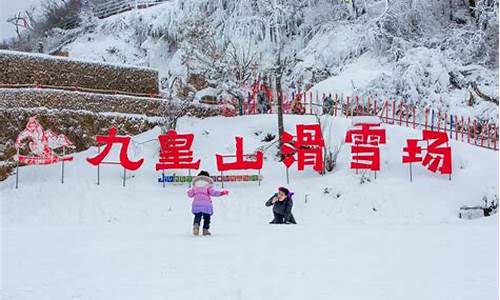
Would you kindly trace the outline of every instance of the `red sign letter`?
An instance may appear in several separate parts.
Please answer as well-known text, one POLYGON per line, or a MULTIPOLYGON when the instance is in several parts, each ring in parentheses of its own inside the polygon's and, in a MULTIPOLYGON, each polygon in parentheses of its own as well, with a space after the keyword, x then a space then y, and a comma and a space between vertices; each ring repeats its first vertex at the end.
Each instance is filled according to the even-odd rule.
POLYGON ((166 134, 158 136, 161 148, 159 161, 156 165, 156 170, 173 169, 199 169, 200 164, 200 160, 193 162, 193 151, 190 150, 194 139, 194 134, 177 134, 175 130, 169 130, 166 134))
POLYGON ((224 163, 223 160, 224 156, 222 155, 216 154, 217 167, 218 171, 237 170, 257 169, 258 170, 262 169, 263 161, 263 152, 258 150, 255 154, 249 155, 243 154, 243 137, 236 137, 236 161, 231 163, 224 163), (254 161, 249 160, 245 162, 244 158, 245 156, 250 157, 254 157, 257 159, 254 161))
POLYGON ((283 142, 282 153, 285 157, 283 163, 289 168, 296 160, 298 161, 298 170, 304 170, 305 165, 312 165, 314 170, 320 172, 323 170, 323 153, 324 141, 322 137, 320 125, 318 124, 307 125, 301 124, 296 125, 297 138, 294 142, 293 136, 285 131, 282 137, 283 142), (297 160, 294 156, 297 152, 297 160), (291 144, 289 146, 285 143, 291 144))
POLYGON ((127 151, 131 138, 127 136, 116 136, 117 129, 113 127, 109 131, 108 136, 97 136, 96 141, 100 144, 106 144, 105 149, 100 153, 96 156, 92 158, 87 158, 88 162, 94 165, 99 165, 103 160, 107 156, 111 149, 114 143, 121 144, 120 153, 120 163, 125 169, 134 171, 138 169, 142 164, 144 160, 143 158, 137 161, 130 161, 127 154, 127 151))
POLYGON ((406 155, 403 156, 402 161, 404 163, 420 162, 429 170, 434 173, 438 171, 443 174, 451 174, 452 170, 451 147, 447 146, 449 140, 446 132, 439 132, 427 130, 423 130, 423 140, 411 139, 407 139, 407 147, 402 148, 406 155), (417 144, 422 141, 427 141, 428 146, 425 149, 417 144), (426 154, 422 158, 422 150, 426 150, 426 154))
POLYGON ((352 129, 347 131, 345 141, 347 143, 352 143, 351 151, 353 154, 351 165, 351 169, 368 169, 374 171, 380 170, 380 157, 379 144, 386 144, 386 136, 385 129, 381 128, 370 128, 373 127, 378 126, 378 124, 359 124, 362 129, 352 129))

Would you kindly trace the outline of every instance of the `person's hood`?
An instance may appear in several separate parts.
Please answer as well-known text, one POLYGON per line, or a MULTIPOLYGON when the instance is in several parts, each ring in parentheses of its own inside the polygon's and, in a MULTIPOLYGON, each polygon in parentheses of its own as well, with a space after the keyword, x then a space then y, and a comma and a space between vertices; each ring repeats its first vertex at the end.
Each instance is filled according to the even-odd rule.
POLYGON ((194 187, 206 187, 207 185, 211 185, 213 184, 213 180, 211 177, 205 176, 194 176, 192 182, 194 187))

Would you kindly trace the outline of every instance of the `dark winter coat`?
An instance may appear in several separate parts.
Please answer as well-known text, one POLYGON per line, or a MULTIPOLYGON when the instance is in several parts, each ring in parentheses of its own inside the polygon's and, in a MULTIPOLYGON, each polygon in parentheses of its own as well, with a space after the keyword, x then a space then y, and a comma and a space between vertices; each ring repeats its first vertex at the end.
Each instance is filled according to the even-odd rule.
POLYGON ((266 113, 268 112, 270 108, 269 101, 266 96, 264 92, 260 92, 258 93, 257 94, 257 101, 258 105, 257 110, 258 108, 258 113, 266 113))
POLYGON ((332 112, 333 104, 333 100, 331 96, 329 96, 325 98, 323 102, 323 113, 326 114, 331 114, 332 112))
POLYGON ((279 215, 284 216, 284 221, 287 223, 296 223, 292 213, 293 201, 290 197, 286 197, 286 199, 282 201, 277 201, 274 203, 272 203, 272 200, 279 194, 275 193, 265 204, 267 206, 273 206, 273 213, 279 215))

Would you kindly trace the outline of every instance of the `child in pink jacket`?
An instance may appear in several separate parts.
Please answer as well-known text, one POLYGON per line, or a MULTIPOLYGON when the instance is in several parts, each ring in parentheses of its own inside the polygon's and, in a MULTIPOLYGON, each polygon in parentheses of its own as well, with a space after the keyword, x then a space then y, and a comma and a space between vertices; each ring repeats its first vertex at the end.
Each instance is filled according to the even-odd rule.
POLYGON ((225 190, 218 191, 213 188, 213 181, 208 172, 202 170, 197 176, 192 179, 193 187, 188 190, 187 194, 189 198, 193 198, 192 207, 192 213, 194 214, 193 231, 193 235, 197 236, 199 233, 199 229, 202 217, 203 219, 203 236, 210 235, 212 234, 208 231, 210 224, 211 216, 213 213, 213 208, 211 196, 218 197, 224 195, 228 195, 229 191, 225 190))

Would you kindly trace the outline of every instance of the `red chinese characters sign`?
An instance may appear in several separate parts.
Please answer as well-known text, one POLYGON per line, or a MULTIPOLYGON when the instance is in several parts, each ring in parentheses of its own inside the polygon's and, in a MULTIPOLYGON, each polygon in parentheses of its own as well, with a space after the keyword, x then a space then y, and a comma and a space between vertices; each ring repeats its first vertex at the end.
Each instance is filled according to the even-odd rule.
POLYGON ((258 170, 262 169, 263 163, 263 152, 258 150, 255 154, 245 155, 243 152, 243 137, 236 137, 236 161, 228 163, 229 162, 224 162, 224 157, 230 157, 225 155, 216 154, 216 158, 217 166, 218 171, 239 170, 246 170, 253 169, 258 170), (245 157, 251 157, 256 159, 254 160, 245 160, 245 157))
POLYGON ((403 148, 405 154, 402 159, 402 163, 411 163, 416 162, 420 163, 433 173, 438 171, 442 174, 452 174, 452 166, 451 147, 448 146, 448 136, 446 132, 439 132, 427 130, 423 130, 422 135, 422 139, 407 139, 407 146, 403 148), (421 155, 425 149, 425 156, 421 155))
POLYGON ((13 158, 21 163, 33 165, 44 165, 51 164, 63 161, 70 161, 74 158, 70 156, 61 156, 55 153, 54 150, 63 147, 75 148, 73 144, 64 134, 55 135, 51 130, 45 130, 35 117, 30 117, 25 129, 16 138, 15 147, 18 151, 23 147, 25 140, 29 140, 28 146, 32 155, 22 155, 18 154, 13 158))
MULTIPOLYGON (((319 124, 296 124, 296 136, 285 131, 282 136, 283 145, 281 150, 284 165, 288 168, 297 162, 297 168, 300 172, 310 165, 315 171, 322 172, 324 167, 324 150, 325 144, 319 124)), ((420 163, 433 173, 452 174, 452 150, 449 144, 448 133, 423 129, 421 139, 407 139, 403 152, 402 163, 420 163)), ((18 150, 22 149, 25 142, 29 140, 28 145, 32 156, 16 155, 15 159, 21 163, 30 164, 49 164, 63 161, 72 160, 72 156, 64 157, 57 154, 53 150, 62 147, 73 147, 72 143, 62 134, 58 135, 44 129, 35 117, 30 117, 25 129, 17 137, 15 145, 18 150)), ((350 165, 352 169, 363 169, 377 171, 381 169, 380 151, 379 146, 386 143, 386 131, 376 122, 363 121, 355 124, 355 128, 349 129, 345 134, 345 143, 351 143, 352 161, 350 165)), ((192 149, 195 136, 191 133, 178 133, 174 130, 170 130, 166 133, 158 136, 158 140, 161 148, 158 162, 154 165, 156 170, 177 169, 199 169, 202 161, 196 158, 192 149)), ((127 170, 138 170, 144 163, 143 157, 136 161, 131 160, 127 153, 131 140, 130 136, 118 136, 116 128, 111 128, 107 135, 100 135, 96 137, 97 144, 104 145, 104 150, 93 157, 86 158, 91 165, 98 165, 102 163, 119 163, 127 170), (104 162, 114 144, 120 145, 119 162, 104 162)), ((244 154, 243 137, 235 137, 236 153, 225 155, 215 153, 217 170, 222 172, 232 170, 262 170, 264 157, 263 151, 259 151, 249 154, 244 154)))
POLYGON ((378 124, 357 124, 362 128, 356 129, 351 129, 346 132, 345 143, 352 143, 351 149, 353 161, 351 163, 351 169, 366 169, 374 171, 380 171, 380 153, 379 144, 386 144, 386 133, 384 128, 380 128, 378 124))
POLYGON ((296 160, 298 165, 298 170, 304 170, 306 165, 312 165, 315 171, 322 172, 324 164, 323 155, 324 142, 321 131, 321 128, 319 124, 306 125, 302 124, 298 124, 296 127, 297 136, 295 140, 292 135, 285 131, 282 137, 283 142, 282 153, 284 156, 283 162, 288 169, 296 160))
POLYGON ((120 151, 119 162, 125 169, 134 171, 140 168, 144 161, 143 157, 137 161, 131 161, 128 157, 127 152, 131 138, 127 136, 117 136, 116 134, 117 130, 114 127, 109 130, 108 136, 97 136, 96 141, 100 144, 105 144, 105 149, 96 156, 92 158, 87 158, 87 161, 91 164, 96 166, 102 163, 104 159, 109 153, 114 143, 121 145, 120 151))
POLYGON ((155 165, 156 170, 175 169, 199 169, 200 164, 200 160, 194 161, 193 152, 191 149, 194 138, 194 134, 179 134, 174 130, 169 130, 167 133, 158 137, 161 148, 159 162, 155 165))

